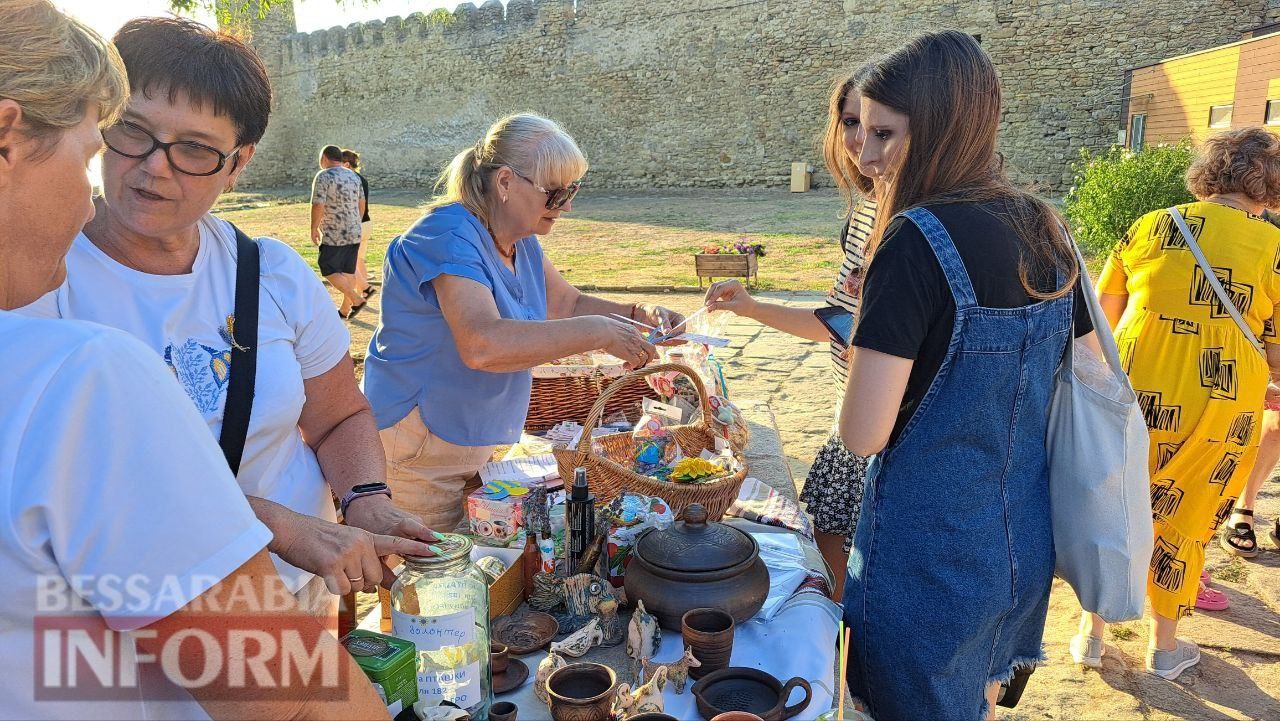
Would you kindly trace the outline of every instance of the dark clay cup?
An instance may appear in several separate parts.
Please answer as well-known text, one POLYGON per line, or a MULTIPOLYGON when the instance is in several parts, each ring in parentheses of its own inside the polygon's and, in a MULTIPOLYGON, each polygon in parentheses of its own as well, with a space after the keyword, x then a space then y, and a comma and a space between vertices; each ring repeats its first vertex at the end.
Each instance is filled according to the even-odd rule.
POLYGON ((514 703, 502 701, 494 703, 490 708, 488 715, 489 721, 516 721, 518 708, 514 703))
POLYGON ((550 710, 553 721, 608 721, 611 716, 617 681, 615 672, 607 666, 594 663, 575 663, 555 670, 547 680, 546 685, 550 701, 550 710))
POLYGON ((508 647, 504 645, 491 641, 490 648, 490 661, 491 673, 495 675, 505 672, 509 664, 509 658, 508 647))
POLYGON ((628 717, 625 721, 680 721, 678 718, 664 713, 656 712, 648 712, 628 717))
POLYGON ((732 650, 735 625, 733 617, 728 612, 714 608, 699 608, 688 611, 682 616, 681 625, 683 640, 692 650, 694 656, 702 665, 698 667, 690 667, 689 672, 690 677, 696 680, 712 672, 728 667, 732 650))

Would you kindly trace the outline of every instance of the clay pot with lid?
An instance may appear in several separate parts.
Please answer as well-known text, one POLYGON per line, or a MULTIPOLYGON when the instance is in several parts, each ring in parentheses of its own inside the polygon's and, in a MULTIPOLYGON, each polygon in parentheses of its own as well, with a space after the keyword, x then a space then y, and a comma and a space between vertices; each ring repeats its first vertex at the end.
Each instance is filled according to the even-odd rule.
POLYGON ((769 590, 768 570, 759 555, 759 544, 746 532, 719 522, 708 522, 705 508, 699 504, 692 504, 684 510, 684 520, 665 530, 651 529, 639 538, 626 571, 625 587, 628 598, 643 600, 646 610, 657 618, 662 628, 681 630, 681 618, 687 611, 697 608, 716 608, 727 611, 739 625, 754 616, 763 605, 769 590))

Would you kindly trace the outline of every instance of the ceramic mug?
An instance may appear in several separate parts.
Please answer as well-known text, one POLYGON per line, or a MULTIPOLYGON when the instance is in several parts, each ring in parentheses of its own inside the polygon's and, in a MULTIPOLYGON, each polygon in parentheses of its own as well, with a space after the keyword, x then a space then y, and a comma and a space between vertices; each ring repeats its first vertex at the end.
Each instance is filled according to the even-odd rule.
POLYGON ((662 712, 647 712, 628 717, 625 721, 681 721, 677 718, 662 712))
POLYGON ((553 721, 609 721, 612 714, 612 705, 616 694, 617 680, 613 670, 601 664, 591 663, 574 663, 555 670, 546 681, 546 688, 550 701, 550 710, 553 721))
POLYGON ((761 717, 752 713, 744 711, 728 711, 717 715, 710 720, 713 721, 764 721, 761 717))
POLYGON ((509 651, 507 646, 495 642, 491 642, 490 647, 490 663, 491 673, 495 675, 505 672, 509 664, 509 651))
POLYGON ((503 701, 494 703, 490 708, 488 716, 489 721, 516 721, 518 709, 516 704, 510 702, 503 701))
POLYGON ((731 657, 735 626, 733 616, 724 610, 713 608, 697 608, 686 612, 681 619, 681 627, 684 643, 691 648, 694 656, 702 665, 689 668, 689 676, 696 680, 712 672, 728 667, 731 657))

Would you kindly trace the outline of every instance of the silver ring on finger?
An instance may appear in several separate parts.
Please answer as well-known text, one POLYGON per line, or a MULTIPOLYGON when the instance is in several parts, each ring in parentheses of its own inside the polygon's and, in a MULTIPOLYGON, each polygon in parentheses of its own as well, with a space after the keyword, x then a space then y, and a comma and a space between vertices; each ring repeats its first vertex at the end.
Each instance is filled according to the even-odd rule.
POLYGON ((364 578, 362 575, 358 577, 352 578, 349 577, 349 581, 353 584, 357 584, 363 582, 364 578))

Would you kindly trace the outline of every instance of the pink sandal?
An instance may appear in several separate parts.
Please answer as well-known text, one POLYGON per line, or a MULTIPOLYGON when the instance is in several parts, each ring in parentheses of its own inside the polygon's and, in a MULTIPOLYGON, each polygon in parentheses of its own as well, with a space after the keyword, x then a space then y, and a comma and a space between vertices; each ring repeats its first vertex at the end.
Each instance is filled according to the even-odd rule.
POLYGON ((1226 610, 1229 606, 1229 601, 1226 595, 1220 591, 1209 586, 1210 580, 1209 573, 1203 572, 1200 578, 1200 587, 1195 604, 1196 609, 1208 611, 1219 611, 1226 610))

